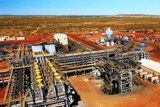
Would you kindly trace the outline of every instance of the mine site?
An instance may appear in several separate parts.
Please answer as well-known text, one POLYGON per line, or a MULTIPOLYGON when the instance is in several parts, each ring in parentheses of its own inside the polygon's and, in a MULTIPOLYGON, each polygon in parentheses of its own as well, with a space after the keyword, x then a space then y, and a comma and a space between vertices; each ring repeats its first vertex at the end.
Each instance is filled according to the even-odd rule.
POLYGON ((89 16, 0 16, 0 86, 0 107, 160 107, 160 33, 159 28, 160 17, 134 16, 89 16))

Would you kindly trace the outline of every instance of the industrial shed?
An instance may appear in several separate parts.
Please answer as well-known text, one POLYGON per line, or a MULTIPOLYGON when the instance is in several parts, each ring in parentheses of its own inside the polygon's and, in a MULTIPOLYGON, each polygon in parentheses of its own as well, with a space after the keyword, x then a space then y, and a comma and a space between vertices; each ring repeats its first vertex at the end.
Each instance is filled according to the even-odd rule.
POLYGON ((68 45, 68 40, 67 35, 62 33, 59 33, 54 35, 55 40, 59 42, 63 45, 68 45))
POLYGON ((155 71, 159 73, 160 73, 160 63, 147 59, 143 59, 139 61, 142 63, 142 66, 146 67, 155 71))

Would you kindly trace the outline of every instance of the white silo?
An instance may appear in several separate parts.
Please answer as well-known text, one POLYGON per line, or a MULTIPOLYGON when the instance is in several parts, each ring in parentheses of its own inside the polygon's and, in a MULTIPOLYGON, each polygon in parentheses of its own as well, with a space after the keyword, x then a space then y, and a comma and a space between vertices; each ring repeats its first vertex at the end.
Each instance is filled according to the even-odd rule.
POLYGON ((123 39, 124 40, 128 41, 130 39, 126 36, 124 36, 123 39))
POLYGON ((114 46, 114 42, 112 40, 111 42, 111 46, 114 46))
POLYGON ((110 40, 113 33, 113 32, 109 27, 105 32, 106 37, 107 35, 108 40, 110 40))
POLYGON ((109 47, 110 45, 110 43, 108 42, 106 42, 106 46, 109 47))
POLYGON ((100 43, 105 43, 105 38, 102 36, 100 40, 100 43))

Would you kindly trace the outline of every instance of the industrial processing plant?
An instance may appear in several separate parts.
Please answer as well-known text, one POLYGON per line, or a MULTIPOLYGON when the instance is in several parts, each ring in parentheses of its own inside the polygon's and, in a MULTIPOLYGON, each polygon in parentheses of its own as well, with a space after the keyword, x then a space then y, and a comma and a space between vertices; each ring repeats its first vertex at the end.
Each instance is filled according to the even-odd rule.
MULTIPOLYGON (((111 28, 107 28, 104 32, 93 32, 77 34, 72 33, 68 34, 59 33, 51 35, 42 35, 20 36, 13 37, 5 36, 0 37, 0 77, 0 106, 5 107, 77 107, 99 107, 98 105, 105 107, 122 107, 123 103, 120 101, 130 102, 129 107, 142 107, 142 103, 138 103, 140 106, 136 106, 134 102, 138 100, 144 96, 149 97, 149 94, 144 92, 147 88, 151 91, 152 89, 157 92, 160 80, 160 74, 159 63, 154 61, 154 56, 148 49, 152 46, 156 46, 156 44, 149 42, 150 37, 145 37, 143 33, 135 32, 112 31, 111 28), (143 96, 137 96, 138 93, 143 93, 143 96), (82 50, 78 50, 81 45, 82 50), (128 100, 129 98, 133 98, 133 100, 128 100), (116 101, 113 104, 112 101, 116 101)), ((151 98, 156 97, 151 94, 151 98)), ((151 100, 145 99, 146 102, 151 100)))

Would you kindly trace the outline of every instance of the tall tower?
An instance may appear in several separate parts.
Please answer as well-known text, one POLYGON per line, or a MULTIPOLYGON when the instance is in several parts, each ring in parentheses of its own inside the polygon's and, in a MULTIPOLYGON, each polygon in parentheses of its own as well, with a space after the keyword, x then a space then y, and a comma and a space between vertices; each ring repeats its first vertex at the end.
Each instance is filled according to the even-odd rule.
POLYGON ((105 34, 108 40, 110 40, 113 33, 113 32, 109 27, 107 30, 106 28, 105 34))

